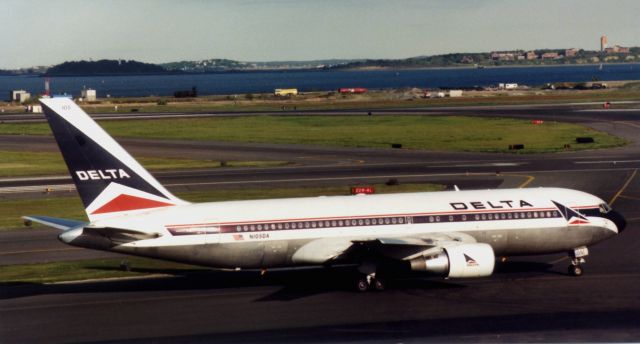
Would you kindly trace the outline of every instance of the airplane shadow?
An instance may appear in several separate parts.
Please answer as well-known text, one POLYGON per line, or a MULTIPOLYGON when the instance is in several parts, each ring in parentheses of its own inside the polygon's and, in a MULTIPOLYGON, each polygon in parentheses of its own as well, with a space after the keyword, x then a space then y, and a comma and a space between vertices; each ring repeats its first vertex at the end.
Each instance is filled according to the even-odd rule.
MULTIPOLYGON (((230 288, 263 287, 277 287, 277 291, 256 300, 256 302, 277 301, 288 301, 331 292, 354 292, 355 272, 353 268, 338 268, 328 269, 322 268, 270 271, 263 275, 256 271, 223 271, 204 269, 166 269, 138 268, 132 267, 131 272, 152 274, 157 276, 126 279, 100 280, 81 282, 48 284, 36 283, 0 283, 0 299, 6 299, 53 294, 86 293, 133 292, 191 290, 212 290, 230 288)), ((387 281, 387 290, 407 290, 411 289, 434 290, 466 288, 464 282, 455 282, 438 278, 425 278, 424 274, 411 273, 395 276, 387 281)), ((497 263, 495 273, 501 275, 522 274, 526 276, 533 274, 561 274, 550 269, 554 266, 546 263, 509 261, 504 263, 497 263)), ((119 270, 119 267, 106 267, 100 266, 93 269, 106 270, 119 270)))
POLYGON ((550 270, 555 266, 548 263, 537 262, 523 261, 508 261, 506 262, 496 262, 494 273, 508 274, 521 273, 546 273, 559 274, 558 272, 550 270))
MULTIPOLYGON (((129 279, 100 280, 81 282, 46 284, 38 283, 0 283, 0 299, 8 299, 42 295, 76 293, 144 292, 150 291, 211 290, 230 288, 263 287, 277 287, 277 291, 255 301, 282 301, 293 300, 323 293, 345 291, 353 291, 354 279, 352 270, 340 268, 328 269, 321 268, 300 270, 271 271, 263 275, 256 271, 221 271, 202 269, 140 269, 132 268, 131 271, 159 275, 162 277, 145 277, 129 279)), ((436 289, 459 288, 463 286, 452 283, 437 281, 410 280, 395 284, 393 288, 417 288, 436 289)), ((118 268, 95 267, 95 269, 110 270, 118 270, 118 268)))

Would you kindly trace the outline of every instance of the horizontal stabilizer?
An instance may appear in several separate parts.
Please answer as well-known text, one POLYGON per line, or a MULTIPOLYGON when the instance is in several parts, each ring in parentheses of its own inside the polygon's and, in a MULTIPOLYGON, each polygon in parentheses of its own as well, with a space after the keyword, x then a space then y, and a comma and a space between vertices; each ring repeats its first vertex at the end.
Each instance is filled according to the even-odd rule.
POLYGON ((67 219, 57 218, 46 216, 23 216, 22 219, 24 219, 26 223, 29 221, 35 222, 54 228, 66 231, 66 230, 86 224, 86 222, 82 221, 67 219))

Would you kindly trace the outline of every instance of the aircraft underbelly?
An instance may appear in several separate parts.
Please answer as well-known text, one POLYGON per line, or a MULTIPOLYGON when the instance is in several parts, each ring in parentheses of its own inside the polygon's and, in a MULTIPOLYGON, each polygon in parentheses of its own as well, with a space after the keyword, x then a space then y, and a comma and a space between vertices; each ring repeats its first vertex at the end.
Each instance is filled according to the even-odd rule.
POLYGON ((257 268, 291 266, 291 257, 295 249, 300 246, 293 241, 256 241, 243 243, 221 244, 191 245, 136 248, 132 250, 116 250, 120 252, 143 256, 154 257, 199 265, 221 268, 257 268))

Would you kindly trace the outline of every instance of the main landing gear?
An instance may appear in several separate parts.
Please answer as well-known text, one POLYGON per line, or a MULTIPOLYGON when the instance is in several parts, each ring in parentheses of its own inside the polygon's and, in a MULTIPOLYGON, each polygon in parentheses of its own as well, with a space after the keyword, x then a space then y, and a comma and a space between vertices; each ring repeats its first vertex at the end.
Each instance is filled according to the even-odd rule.
POLYGON ((360 292, 365 292, 370 290, 381 291, 386 290, 386 281, 380 273, 376 264, 372 263, 364 263, 358 267, 359 274, 356 283, 356 290, 360 292))
POLYGON ((568 268, 568 274, 575 276, 580 276, 584 273, 582 266, 586 261, 584 257, 588 256, 588 249, 585 245, 574 249, 569 255, 571 259, 571 264, 568 268))
POLYGON ((358 278, 356 284, 356 290, 360 292, 365 292, 371 290, 380 291, 384 291, 386 288, 386 281, 382 278, 378 276, 374 273, 369 275, 361 274, 358 278))

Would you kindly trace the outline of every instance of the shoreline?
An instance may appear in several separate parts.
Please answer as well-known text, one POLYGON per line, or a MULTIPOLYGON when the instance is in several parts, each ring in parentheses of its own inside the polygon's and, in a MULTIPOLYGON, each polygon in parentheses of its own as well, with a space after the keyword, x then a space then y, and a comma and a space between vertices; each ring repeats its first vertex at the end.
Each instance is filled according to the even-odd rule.
POLYGON ((123 76, 127 77, 136 76, 189 76, 221 74, 285 73, 308 72, 359 71, 363 72, 372 71, 407 71, 430 70, 451 70, 456 69, 467 70, 476 69, 480 70, 485 69, 531 68, 546 68, 551 67, 555 68, 574 67, 598 67, 602 65, 604 69, 608 66, 614 66, 627 65, 632 66, 637 64, 640 69, 640 61, 636 62, 602 63, 568 64, 547 64, 525 65, 516 64, 506 65, 450 66, 403 67, 371 66, 367 67, 343 68, 339 67, 325 68, 303 68, 281 69, 246 69, 200 72, 191 72, 169 71, 165 73, 103 73, 89 74, 85 73, 56 75, 38 73, 6 74, 0 74, 0 77, 49 77, 53 78, 82 77, 114 77, 123 76))
POLYGON ((534 68, 557 67, 561 68, 566 67, 585 67, 594 66, 598 67, 602 64, 604 69, 607 66, 630 65, 638 65, 640 68, 640 61, 636 62, 605 63, 572 64, 560 64, 538 65, 520 65, 516 64, 512 65, 507 65, 493 66, 489 65, 467 66, 451 66, 429 67, 370 67, 350 68, 340 69, 336 68, 335 70, 352 71, 358 71, 395 70, 440 70, 463 69, 493 69, 516 68, 534 68))

